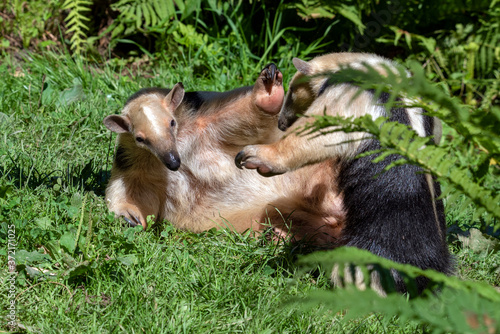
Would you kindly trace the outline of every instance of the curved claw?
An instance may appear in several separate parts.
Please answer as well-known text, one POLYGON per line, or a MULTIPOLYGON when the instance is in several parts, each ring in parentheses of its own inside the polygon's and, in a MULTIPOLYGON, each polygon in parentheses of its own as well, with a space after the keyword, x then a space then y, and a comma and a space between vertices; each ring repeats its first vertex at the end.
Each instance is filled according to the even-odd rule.
POLYGON ((129 226, 130 227, 134 227, 138 225, 139 224, 137 224, 128 218, 124 216, 122 216, 122 217, 129 226))
POLYGON ((280 171, 275 171, 272 166, 261 161, 254 155, 247 155, 244 151, 240 151, 235 158, 235 163, 238 168, 242 170, 244 166, 246 169, 256 169, 259 174, 265 177, 269 177, 285 173, 280 171))
POLYGON ((269 63, 271 64, 266 65, 262 71, 267 70, 266 73, 266 78, 267 80, 271 80, 275 79, 276 73, 276 72, 280 72, 279 71, 277 67, 274 63, 269 63))
POLYGON ((134 227, 140 225, 142 225, 140 218, 130 213, 130 211, 127 211, 127 213, 130 218, 123 216, 122 216, 125 221, 127 222, 130 227, 134 227))
POLYGON ((269 114, 275 115, 280 112, 284 97, 283 80, 283 76, 275 64, 270 63, 262 70, 256 83, 254 86, 255 100, 255 104, 264 111, 269 114))
POLYGON ((236 156, 235 158, 235 162, 236 166, 240 169, 243 169, 244 164, 242 164, 243 156, 244 158, 245 154, 244 151, 240 151, 236 156))
POLYGON ((269 89, 272 90, 272 85, 275 84, 280 85, 281 83, 279 79, 279 74, 281 73, 280 71, 274 63, 269 63, 271 64, 266 65, 262 71, 260 73, 265 72, 264 75, 263 79, 266 85, 269 84, 269 89))

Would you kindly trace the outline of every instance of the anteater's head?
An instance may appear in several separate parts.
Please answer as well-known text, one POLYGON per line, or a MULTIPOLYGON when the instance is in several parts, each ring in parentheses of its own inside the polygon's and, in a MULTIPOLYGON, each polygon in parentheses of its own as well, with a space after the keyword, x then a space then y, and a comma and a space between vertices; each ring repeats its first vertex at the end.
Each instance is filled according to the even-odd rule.
POLYGON ((357 69, 366 70, 368 66, 383 75, 387 75, 391 72, 398 73, 394 69, 392 62, 382 57, 370 54, 344 52, 346 53, 333 53, 319 56, 307 62, 297 58, 293 58, 293 63, 297 70, 297 72, 291 80, 279 117, 279 128, 284 131, 294 123, 300 115, 303 115, 309 108, 311 104, 334 85, 329 77, 329 73, 335 72, 342 68, 349 67, 357 69))
POLYGON ((279 117, 279 127, 283 132, 294 123, 298 117, 304 114, 315 100, 325 92, 331 84, 329 80, 328 73, 337 71, 341 64, 349 64, 350 62, 357 61, 361 58, 366 57, 362 54, 346 53, 337 54, 334 53, 316 57, 307 62, 295 57, 292 61, 297 71, 291 81, 279 117))
POLYGON ((181 163, 178 151, 176 145, 176 138, 178 125, 175 116, 175 111, 182 101, 185 93, 182 83, 177 83, 170 91, 158 89, 147 89, 139 92, 133 95, 126 104, 121 115, 113 115, 107 116, 104 120, 105 126, 110 130, 117 133, 131 136, 138 148, 148 150, 153 154, 170 170, 175 171, 179 168, 181 163))
POLYGON ((281 130, 284 131, 294 123, 300 115, 303 115, 311 105, 320 92, 321 84, 324 79, 314 76, 322 70, 319 68, 317 69, 313 61, 309 62, 304 61, 298 58, 293 58, 293 63, 298 71, 291 80, 287 94, 286 94, 282 108, 280 112, 278 125, 281 130))

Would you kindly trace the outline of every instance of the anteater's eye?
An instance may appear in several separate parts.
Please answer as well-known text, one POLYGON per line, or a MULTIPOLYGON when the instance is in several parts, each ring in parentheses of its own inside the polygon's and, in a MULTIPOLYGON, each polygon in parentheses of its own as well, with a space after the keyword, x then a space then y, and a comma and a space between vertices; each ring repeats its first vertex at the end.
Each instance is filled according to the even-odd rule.
POLYGON ((142 143, 144 142, 144 138, 143 138, 139 136, 135 138, 137 142, 142 143))
POLYGON ((175 127, 176 123, 176 121, 175 120, 171 120, 170 125, 171 127, 175 127))

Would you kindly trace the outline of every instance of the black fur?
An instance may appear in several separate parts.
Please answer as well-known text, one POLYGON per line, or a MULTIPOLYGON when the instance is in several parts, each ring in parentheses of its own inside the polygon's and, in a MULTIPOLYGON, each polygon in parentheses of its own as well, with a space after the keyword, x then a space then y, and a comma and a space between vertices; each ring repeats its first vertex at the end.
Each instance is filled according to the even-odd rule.
MULTIPOLYGON (((252 90, 253 86, 247 86, 245 87, 241 87, 230 91, 224 92, 204 91, 186 92, 183 99, 183 104, 187 107, 186 110, 195 115, 203 111, 214 110, 210 108, 202 108, 202 106, 213 104, 215 104, 232 99, 236 100, 236 99, 252 90)), ((165 88, 149 87, 151 88, 144 88, 138 91, 131 96, 130 96, 125 105, 141 96, 149 94, 157 94, 165 96, 172 90, 165 88)))
POLYGON ((118 146, 115 154, 114 165, 116 168, 122 171, 125 171, 131 168, 133 164, 133 162, 127 154, 125 149, 121 146, 118 146))
POLYGON ((196 114, 200 112, 204 112, 217 111, 217 107, 213 108, 213 104, 219 104, 226 101, 231 100, 236 100, 242 96, 242 95, 246 94, 252 90, 253 86, 247 86, 234 89, 230 91, 222 92, 204 91, 190 92, 186 92, 183 101, 186 105, 191 113, 196 114), (204 107, 209 106, 211 107, 204 107))
POLYGON ((426 136, 430 136, 433 135, 434 123, 434 118, 432 117, 426 116, 428 117, 424 117, 424 127, 426 136))
MULTIPOLYGON (((394 167, 384 172, 384 168, 402 157, 397 155, 389 156, 377 164, 371 161, 378 155, 373 155, 345 161, 342 165, 339 177, 339 185, 344 197, 344 204, 346 212, 346 224, 340 244, 369 250, 373 253, 400 263, 411 264, 424 269, 431 269, 450 274, 450 255, 443 236, 446 230, 443 205, 441 200, 435 200, 439 222, 439 227, 435 219, 430 191, 425 176, 420 168, 412 165, 405 165, 394 167)), ((405 108, 392 108, 389 120, 409 125, 409 119, 405 108)), ((370 140, 359 148, 357 154, 382 148, 378 141, 370 140)), ((395 281, 398 290, 404 292, 406 288, 401 278, 396 274, 395 281)), ((417 282, 419 293, 427 286, 427 279, 420 277, 417 282)), ((435 197, 440 195, 439 183, 435 182, 435 197)), ((379 102, 387 101, 388 95, 382 94, 379 102)))
POLYGON ((149 94, 157 94, 165 96, 171 91, 171 89, 154 87, 148 87, 150 88, 145 88, 141 89, 132 95, 128 98, 125 104, 125 106, 132 101, 136 99, 141 96, 149 94))
POLYGON ((321 96, 327 89, 333 86, 337 85, 350 84, 355 84, 351 81, 347 81, 340 83, 336 81, 329 78, 327 79, 325 79, 317 93, 317 97, 321 96))
MULTIPOLYGON (((424 110, 423 124, 424 126, 425 136, 429 136, 433 135, 434 123, 434 118, 429 116, 425 115, 426 111, 424 110)), ((390 120, 395 121, 397 121, 403 124, 410 125, 409 119, 407 113, 405 112, 403 116, 405 120, 403 123, 398 117, 402 117, 397 115, 403 115, 403 113, 401 112, 397 112, 396 118, 390 120)), ((388 102, 389 100, 390 94, 385 92, 382 92, 378 100, 378 104, 382 105, 388 102)), ((396 97, 396 101, 400 101, 400 99, 396 97)), ((368 90, 373 93, 374 93, 374 90, 368 90)), ((397 108, 403 110, 405 109, 403 108, 397 108)), ((393 110, 390 111, 393 112, 393 110)))
MULTIPOLYGON (((389 114, 384 116, 389 116, 389 120, 392 121, 396 121, 402 124, 404 124, 410 126, 411 124, 407 113, 405 109, 403 108, 392 108, 389 114)), ((379 97, 377 104, 381 105, 385 105, 389 100, 390 96, 390 94, 385 92, 382 92, 379 97)), ((370 90, 371 93, 374 94, 374 90, 370 90)), ((399 97, 398 99, 397 97, 396 101, 400 101, 399 97)))
POLYGON ((326 89, 332 85, 331 80, 327 79, 326 79, 321 86, 319 90, 317 95, 318 97, 322 95, 325 91, 326 89))

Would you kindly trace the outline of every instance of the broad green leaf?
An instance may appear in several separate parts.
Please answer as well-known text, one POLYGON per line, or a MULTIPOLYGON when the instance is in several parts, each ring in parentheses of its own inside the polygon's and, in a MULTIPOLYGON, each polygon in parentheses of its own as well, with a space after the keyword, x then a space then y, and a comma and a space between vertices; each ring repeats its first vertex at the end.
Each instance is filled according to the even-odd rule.
POLYGON ((73 254, 73 253, 75 250, 75 236, 74 234, 70 232, 66 232, 66 233, 62 235, 59 241, 60 244, 68 253, 73 254))
POLYGON ((464 247, 470 248, 472 250, 477 253, 488 251, 496 251, 500 250, 500 240, 496 238, 487 235, 483 233, 479 230, 475 228, 473 228, 468 231, 468 235, 458 235, 459 240, 463 243, 464 247))
POLYGON ((77 78, 73 78, 73 86, 70 88, 63 91, 60 95, 57 104, 57 106, 65 106, 77 101, 82 100, 84 97, 83 87, 82 84, 81 79, 77 78))
POLYGON ((138 264, 138 259, 136 255, 134 254, 128 254, 126 255, 117 257, 116 259, 122 264, 127 266, 134 265, 138 264))
POLYGON ((78 276, 84 275, 86 273, 91 269, 90 267, 90 263, 89 261, 85 261, 75 266, 70 268, 63 273, 64 276, 68 276, 70 278, 74 278, 78 276))
POLYGON ((51 229, 53 221, 48 217, 40 217, 35 220, 36 224, 41 228, 45 230, 51 229))
POLYGON ((14 257, 17 265, 23 264, 27 264, 30 265, 39 262, 45 261, 49 258, 46 254, 38 253, 40 252, 36 251, 29 252, 25 250, 18 250, 20 251, 16 251, 14 257))

